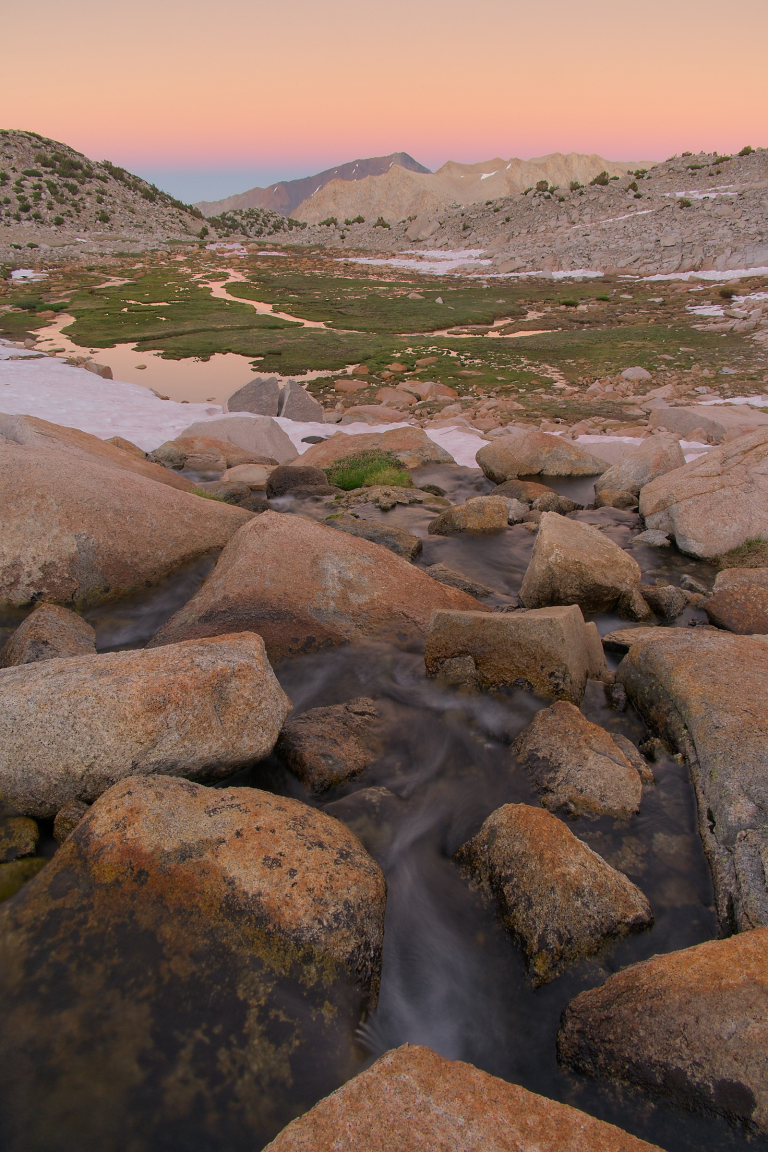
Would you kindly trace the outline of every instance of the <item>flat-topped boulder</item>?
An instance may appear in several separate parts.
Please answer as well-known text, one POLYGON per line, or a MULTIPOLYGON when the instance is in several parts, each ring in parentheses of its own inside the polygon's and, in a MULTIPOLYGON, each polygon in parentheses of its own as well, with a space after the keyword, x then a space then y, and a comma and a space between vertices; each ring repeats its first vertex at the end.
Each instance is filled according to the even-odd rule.
POLYGON ((632 591, 641 580, 641 568, 631 556, 595 527, 551 512, 542 515, 531 558, 519 594, 520 602, 528 608, 538 608, 550 605, 576 604, 588 611, 605 611, 614 607, 622 596, 632 591))
POLYGON ((648 528, 674 535, 678 548, 685 553, 704 559, 712 558, 742 546, 745 542, 768 535, 768 428, 762 428, 712 450, 687 464, 648 483, 640 493, 640 512, 648 528))
POLYGON ((768 568, 727 568, 718 572, 714 584, 714 591, 718 592, 727 588, 741 588, 751 586, 755 586, 768 589, 768 568))
POLYGON ((470 500, 463 504, 451 506, 432 520, 428 526, 428 535, 448 536, 461 533, 489 534, 497 533, 506 529, 509 519, 508 501, 501 497, 489 496, 470 500))
POLYGON ((743 405, 720 404, 716 405, 704 404, 686 407, 682 406, 656 408, 649 413, 649 427, 654 428, 663 428, 687 440, 693 440, 692 432, 703 432, 710 443, 719 444, 749 433, 768 424, 768 415, 743 405))
POLYGON ((26 618, 10 637, 0 652, 0 668, 34 663, 38 661, 73 656, 91 655, 96 653, 95 631, 83 618, 63 607, 51 604, 40 604, 26 618))
POLYGON ((282 515, 270 510, 253 519, 224 552, 198 593, 164 625, 151 642, 151 647, 199 637, 249 630, 263 636, 271 661, 373 636, 400 644, 427 633, 431 611, 440 608, 478 608, 477 602, 460 591, 441 585, 400 557, 378 545, 299 516, 282 515))
POLYGON ((768 640, 703 628, 653 628, 632 644, 615 675, 649 725, 685 754, 689 764, 697 797, 700 834, 712 869, 717 910, 723 932, 768 925, 768 892, 764 862, 768 857, 768 703, 764 689, 768 679, 768 640))
POLYGON ((277 462, 272 456, 259 452, 247 450, 226 440, 204 435, 185 435, 163 443, 150 454, 151 459, 169 469, 180 469, 185 468, 199 472, 222 472, 227 469, 243 465, 273 465, 277 462))
POLYGON ((581 993, 565 1008, 558 1037, 558 1057, 567 1067, 581 1074, 633 1084, 695 1111, 714 1111, 768 1133, 768 927, 648 959, 612 974, 602 986, 581 993))
POLYGON ((478 464, 493 483, 500 484, 516 477, 541 474, 557 476, 582 476, 601 475, 606 469, 606 462, 592 455, 579 446, 556 436, 530 429, 515 429, 477 451, 476 459, 478 464))
POLYGON ((135 650, 49 660, 7 669, 0 676, 0 793, 21 812, 38 817, 53 817, 70 799, 91 802, 115 782, 129 775, 181 776, 206 781, 221 779, 269 754, 292 705, 275 678, 260 637, 246 632, 147 650, 135 650))
POLYGON ((369 1070, 359 1074, 302 1116, 295 1119, 267 1147, 266 1152, 412 1152, 416 1149, 444 1152, 596 1152, 660 1152, 659 1149, 603 1121, 485 1073, 469 1064, 441 1057, 429 1048, 405 1044, 379 1058, 369 1070))
POLYGON ((287 434, 274 419, 268 416, 244 415, 229 415, 193 423, 181 433, 179 439, 201 436, 227 441, 252 454, 256 454, 276 460, 278 464, 288 463, 299 454, 287 434))
POLYGON ((614 490, 618 492, 628 492, 636 496, 645 485, 656 478, 685 465, 685 458, 678 439, 672 435, 662 434, 648 438, 640 445, 603 473, 595 482, 595 492, 599 494, 608 490, 614 490))
POLYGON ((448 452, 433 441, 419 428, 408 426, 387 431, 349 435, 338 431, 321 443, 313 445, 302 455, 301 463, 324 469, 340 460, 363 450, 379 449, 391 452, 409 469, 430 463, 454 463, 453 458, 448 452))

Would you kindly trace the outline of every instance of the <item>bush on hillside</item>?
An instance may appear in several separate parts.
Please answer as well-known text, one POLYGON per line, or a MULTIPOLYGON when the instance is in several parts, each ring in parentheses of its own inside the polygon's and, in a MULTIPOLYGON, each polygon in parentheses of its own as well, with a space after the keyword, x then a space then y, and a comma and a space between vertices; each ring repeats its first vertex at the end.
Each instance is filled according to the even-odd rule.
POLYGON ((605 169, 590 181, 590 186, 607 186, 610 180, 610 177, 607 171, 605 169))

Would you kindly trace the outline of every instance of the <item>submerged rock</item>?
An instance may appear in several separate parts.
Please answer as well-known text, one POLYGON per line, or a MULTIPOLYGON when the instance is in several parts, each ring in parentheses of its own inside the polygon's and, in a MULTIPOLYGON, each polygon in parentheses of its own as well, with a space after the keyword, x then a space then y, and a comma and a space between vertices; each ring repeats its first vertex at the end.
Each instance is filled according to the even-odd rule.
POLYGON ((602 986, 582 993, 565 1008, 558 1038, 558 1059, 581 1074, 631 1083, 696 1111, 716 1111, 733 1120, 746 1121, 762 1132, 768 1132, 768 927, 723 940, 712 941, 632 965, 610 976, 602 986))
POLYGON ((412 561, 421 553, 423 546, 422 540, 405 529, 377 521, 369 521, 350 514, 341 513, 332 515, 326 518, 325 523, 329 526, 345 532, 352 536, 372 542, 388 549, 405 560, 412 561))
POLYGON ((119 779, 141 773, 217 781, 270 753, 291 705, 272 672, 260 637, 248 632, 164 647, 48 661, 5 670, 0 678, 0 793, 20 811, 38 817, 53 817, 69 800, 92 801, 119 779))
POLYGON ((644 442, 613 465, 595 481, 595 494, 601 493, 605 490, 627 491, 637 496, 645 485, 658 477, 685 465, 685 458, 677 438, 671 435, 663 434, 647 438, 644 442))
POLYGON ((282 729, 276 745, 276 752, 304 785, 318 792, 338 784, 359 774, 375 759, 378 749, 377 731, 375 721, 379 713, 373 700, 358 698, 344 704, 311 709, 289 720, 282 729))
POLYGON ((0 652, 0 667, 9 667, 69 656, 96 654, 95 631, 82 617, 58 605, 40 604, 23 622, 10 637, 0 652))
POLYGON ((640 583, 641 571, 635 560, 603 533, 592 526, 552 513, 543 513, 530 561, 519 594, 521 603, 530 608, 539 608, 549 605, 578 604, 582 609, 590 611, 605 611, 614 607, 622 596, 640 583))
POLYGON ((499 484, 522 475, 526 476, 539 474, 565 476, 600 475, 606 470, 606 462, 590 454, 580 447, 558 437, 530 429, 516 429, 479 450, 475 458, 483 471, 494 483, 499 484))
POLYGON ((560 819, 541 809, 523 804, 506 804, 489 815, 479 832, 459 849, 456 860, 474 877, 490 889, 496 900, 501 920, 522 946, 534 988, 551 981, 572 963, 597 950, 609 940, 645 929, 654 921, 646 896, 622 873, 616 870, 574 835, 560 819))
POLYGON ((639 810, 643 783, 637 770, 607 731, 587 720, 573 704, 560 701, 538 713, 518 737, 514 745, 515 753, 528 770, 541 796, 544 808, 572 815, 597 817, 605 815, 626 818, 639 810))
POLYGON ((566 1105, 548 1099, 490 1075, 469 1064, 445 1059, 426 1047, 405 1044, 379 1058, 371 1068, 357 1076, 293 1121, 269 1145, 265 1152, 320 1152, 412 1152, 416 1149, 444 1152, 654 1152, 661 1151, 617 1128, 566 1105))

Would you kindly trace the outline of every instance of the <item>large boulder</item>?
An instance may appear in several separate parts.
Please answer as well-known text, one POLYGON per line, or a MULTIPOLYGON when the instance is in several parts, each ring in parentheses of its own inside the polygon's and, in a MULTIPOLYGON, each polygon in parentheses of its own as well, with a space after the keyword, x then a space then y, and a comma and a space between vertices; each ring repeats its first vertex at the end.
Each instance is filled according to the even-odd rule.
POLYGON ((599 475, 606 470, 606 462, 591 455, 582 448, 559 437, 529 429, 515 429, 477 451, 476 460, 483 471, 494 483, 499 484, 516 477, 541 474, 560 476, 582 476, 599 475))
POLYGON ((271 472, 266 487, 266 494, 269 499, 296 493, 302 493, 308 490, 317 491, 321 489, 327 494, 337 491, 328 485, 327 478, 324 472, 318 468, 299 463, 279 466, 271 472))
POLYGON ((640 494, 640 511, 648 528, 674 535, 678 547, 681 551, 700 558, 711 558, 739 547, 747 541, 768 535, 768 428, 758 430, 734 440, 647 484, 640 494))
POLYGON ((695 1111, 715 1111, 768 1133, 768 927, 655 957, 612 974, 601 987, 583 992, 564 1009, 558 1040, 559 1060, 578 1073, 632 1083, 695 1111))
POLYGON ((527 769, 546 809, 570 815, 593 817, 609 815, 626 819, 640 809, 642 786, 640 774, 607 731, 587 720, 573 704, 560 700, 546 709, 541 710, 515 740, 514 749, 517 756, 527 769))
POLYGON ((374 700, 360 697, 341 705, 314 708, 290 719, 281 731, 276 747, 277 753, 305 786, 319 792, 356 776, 372 763, 378 751, 377 710, 374 700))
POLYGON ((619 1129, 571 1107, 530 1092, 484 1072, 465 1062, 448 1060, 425 1047, 406 1044, 381 1056, 372 1066, 292 1122, 267 1147, 266 1152, 407 1152, 418 1150, 441 1152, 626 1152, 657 1152, 661 1150, 619 1129))
POLYGON ((302 456, 302 463, 324 469, 338 461, 363 450, 378 448, 393 453, 408 469, 431 463, 453 463, 453 457, 425 434, 421 429, 409 426, 401 429, 391 429, 385 432, 350 435, 339 432, 322 442, 311 446, 302 456))
POLYGON ((474 666, 477 678, 482 687, 519 686, 551 698, 570 700, 577 705, 581 702, 588 677, 598 678, 605 671, 605 661, 595 623, 585 624, 581 611, 576 605, 507 613, 437 610, 432 613, 425 649, 425 662, 428 676, 440 676, 457 660, 470 660, 474 666))
POLYGON ((22 812, 39 817, 52 817, 72 798, 89 803, 117 781, 131 774, 181 776, 201 780, 220 780, 270 753, 292 704, 279 685, 266 658, 261 637, 248 633, 188 642, 154 650, 136 650, 50 660, 5 670, 0 677, 0 794, 22 812))
POLYGON ((727 588, 742 588, 753 586, 768 589, 768 568, 727 568, 718 572, 714 584, 714 592, 718 592, 727 588))
POLYGON ((258 452, 248 451, 230 442, 210 436, 197 435, 193 436, 182 436, 162 444, 150 454, 150 459, 169 469, 180 469, 185 468, 200 472, 222 472, 229 468, 247 464, 257 464, 268 465, 276 463, 273 457, 258 452))
POLYGON ((549 982, 571 964, 597 950, 609 940, 642 930, 654 922, 651 908, 643 893, 622 873, 616 870, 574 835, 561 820, 546 811, 524 804, 506 804, 489 815, 477 834, 457 851, 458 863, 495 896, 500 918, 522 947, 534 987, 549 982))
POLYGON ((652 428, 662 428, 686 440, 699 439, 691 434, 704 432, 709 442, 719 444, 746 434, 768 424, 768 415, 741 405, 696 405, 689 407, 663 407, 650 411, 648 425, 652 428))
POLYGON ((278 414, 280 391, 280 385, 277 377, 261 378, 256 377, 235 392, 227 401, 227 411, 232 412, 248 412, 275 418, 278 414))
POLYGON ((95 630, 81 617, 67 609, 54 604, 40 604, 26 618, 10 637, 0 653, 0 667, 10 667, 63 657, 96 654, 95 630))
POLYGON ((768 705, 764 688, 768 680, 768 641, 704 628, 688 629, 656 628, 627 631, 642 633, 619 666, 616 677, 648 723, 686 756, 696 790, 699 830, 713 873, 717 911, 723 932, 768 925, 768 817, 768 705))
POLYGON ((447 509, 428 524, 428 535, 448 536, 465 532, 480 534, 497 533, 506 529, 509 519, 508 501, 503 498, 491 496, 484 498, 473 499, 461 505, 455 505, 447 509))
MULTIPOLYGON (((0 439, 0 601, 20 605, 40 600, 83 606, 141 589, 194 558, 222 547, 238 529, 250 519, 253 514, 187 493, 81 454, 33 445, 24 446, 0 439)), ((130 462, 133 458, 115 447, 111 449, 130 462)))
POLYGON ((601 531, 593 526, 552 513, 543 513, 532 554, 519 594, 520 602, 529 609, 558 604, 578 604, 586 611, 606 611, 614 607, 622 596, 639 584, 642 571, 635 560, 601 531))
POLYGON ((314 422, 323 421, 324 411, 323 406, 303 388, 300 384, 293 380, 287 380, 280 393, 278 415, 284 418, 296 421, 314 422))
POLYGON ((298 516, 283 515, 270 511, 256 517, 222 554, 214 570, 195 597, 179 610, 151 641, 151 646, 247 629, 263 636, 271 661, 371 636, 399 643, 426 634, 432 609, 477 607, 476 602, 463 593, 439 584, 404 560, 380 546, 298 516))
POLYGON ((0 911, 0 1132, 7 1151, 116 1152, 125 1148, 259 1148, 296 1114, 297 1101, 310 1101, 330 1092, 359 1066, 352 1044, 361 1013, 375 1002, 379 979, 386 893, 382 871, 343 824, 297 801, 251 788, 209 789, 182 779, 133 777, 117 784, 96 802, 42 872, 0 911))
POLYGON ((685 458, 678 440, 673 436, 664 434, 648 438, 640 445, 603 473, 595 482, 595 492, 599 494, 605 490, 614 490, 638 495, 642 487, 658 477, 685 465, 685 458))
POLYGON ((296 458, 298 453, 289 437, 275 420, 267 416, 253 415, 229 415, 209 420, 195 422, 183 431, 179 438, 202 436, 230 442, 249 453, 276 460, 280 464, 287 463, 296 458))
POLYGON ((746 635, 764 634, 768 633, 768 588, 746 582, 739 586, 735 584, 715 590, 713 594, 707 598, 703 606, 710 623, 735 633, 746 635))

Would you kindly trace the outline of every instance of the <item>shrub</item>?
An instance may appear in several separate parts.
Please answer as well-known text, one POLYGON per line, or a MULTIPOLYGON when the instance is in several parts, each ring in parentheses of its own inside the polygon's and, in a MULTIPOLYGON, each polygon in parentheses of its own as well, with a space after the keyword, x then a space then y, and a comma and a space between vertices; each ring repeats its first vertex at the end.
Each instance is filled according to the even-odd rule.
POLYGON ((39 178, 42 177, 42 173, 39 170, 32 168, 22 170, 22 174, 29 177, 35 177, 39 178))
POLYGON ((727 300, 731 300, 736 294, 736 290, 731 287, 721 287, 719 290, 720 297, 727 300))
POLYGON ((570 181, 569 189, 573 192, 578 190, 582 187, 581 183, 577 180, 570 181))
POLYGON ((345 220, 345 224, 348 226, 354 224, 361 224, 365 222, 365 218, 361 215, 359 215, 354 218, 345 220))
POLYGON ((404 487, 412 487, 413 483, 408 472, 394 454, 380 449, 370 449, 361 451, 334 463, 324 470, 330 484, 348 491, 363 487, 383 484, 404 487))
POLYGON ((632 181, 628 186, 628 190, 635 192, 639 191, 638 190, 638 186, 636 181, 632 181))
POLYGON ((561 299, 560 304, 566 307, 572 308, 578 306, 579 301, 575 299, 561 299))
POLYGON ((63 225, 64 221, 63 217, 59 215, 56 215, 53 222, 55 226, 63 225))
POLYGON ((610 177, 607 171, 604 170, 590 181, 590 186, 607 186, 610 180, 610 177))
POLYGON ((755 151, 753 147, 749 145, 745 145, 738 153, 739 157, 743 157, 747 156, 751 154, 755 151))
POLYGON ((209 234, 209 230, 207 226, 203 226, 198 233, 198 237, 203 241, 209 234))
POLYGON ((536 183, 536 192, 547 192, 549 189, 549 185, 547 180, 541 180, 536 183))
POLYGON ((692 202, 687 197, 683 197, 678 200, 679 208, 690 208, 692 202))
POLYGON ((374 225, 374 227, 381 227, 389 229, 390 228, 390 224, 384 220, 383 216, 379 216, 374 225))
POLYGON ((110 217, 109 213, 102 209, 96 213, 96 218, 99 222, 106 223, 110 222, 110 217))
POLYGON ((320 226, 331 226, 335 227, 338 226, 338 221, 336 217, 330 217, 320 222, 320 226))

